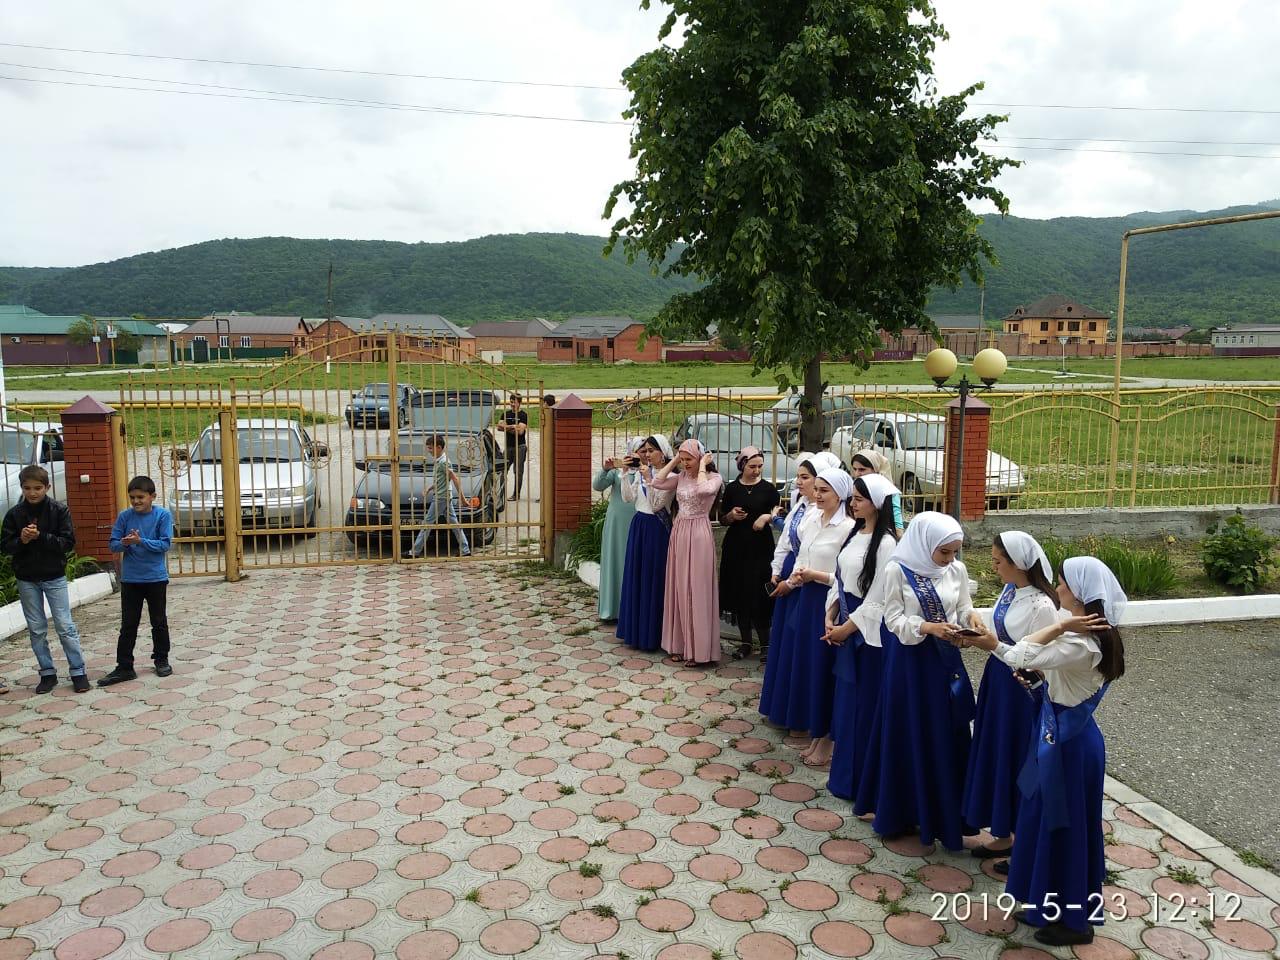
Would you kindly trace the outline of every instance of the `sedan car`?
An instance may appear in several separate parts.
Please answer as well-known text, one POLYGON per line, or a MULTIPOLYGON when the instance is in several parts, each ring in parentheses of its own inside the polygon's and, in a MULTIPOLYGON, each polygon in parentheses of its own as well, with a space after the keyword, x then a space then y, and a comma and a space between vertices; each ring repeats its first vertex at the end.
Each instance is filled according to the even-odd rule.
MULTIPOLYGON (((439 435, 445 439, 445 455, 460 481, 466 501, 458 509, 458 517, 472 545, 492 542, 496 529, 491 526, 506 507, 506 459, 489 429, 500 402, 494 392, 478 390, 423 391, 414 398, 409 411, 411 426, 397 431, 399 512, 402 552, 407 552, 427 516, 433 497, 432 470, 434 458, 426 446, 430 436, 439 435)), ((392 534, 392 472, 388 443, 355 465, 365 473, 356 483, 349 504, 345 522, 347 538, 357 546, 382 550, 392 534)), ((435 531, 441 549, 447 546, 448 530, 435 531)), ((457 495, 450 483, 451 496, 457 495)))
POLYGON ((749 445, 757 446, 763 452, 765 461, 762 476, 776 486, 785 498, 796 475, 798 464, 778 443, 777 435, 769 425, 752 418, 721 414, 699 414, 687 417, 672 437, 673 448, 689 438, 698 439, 714 457, 717 469, 727 482, 737 477, 736 458, 740 450, 749 445))
MULTIPOLYGON (((313 440, 299 422, 286 419, 237 419, 236 427, 239 497, 238 509, 243 530, 314 528, 320 503, 314 462, 329 455, 328 445, 313 440)), ((215 424, 206 427, 190 451, 179 451, 178 459, 187 462, 187 469, 176 478, 168 503, 177 528, 186 533, 221 529, 227 506, 224 502, 222 483, 223 444, 219 427, 215 424)))
MULTIPOLYGON (((853 426, 840 428, 833 437, 831 449, 847 466, 852 456, 861 449, 872 448, 886 456, 890 462, 895 482, 903 492, 905 505, 913 512, 941 505, 945 459, 946 422, 941 415, 886 412, 870 412, 853 426)), ((993 451, 988 451, 986 470, 986 492, 989 503, 1002 507, 1025 491, 1025 478, 1019 465, 993 451)))
POLYGON ((389 383, 373 383, 366 385, 353 396, 345 411, 345 419, 353 429, 360 426, 390 427, 394 418, 395 424, 401 428, 409 423, 409 409, 417 392, 411 386, 401 384, 396 386, 394 400, 389 383))
MULTIPOLYGON (((800 449, 801 411, 801 393, 787 393, 768 410, 752 418, 774 426, 785 450, 794 453, 800 449)), ((836 430, 854 425, 868 411, 858 406, 854 398, 843 394, 835 394, 828 391, 823 395, 821 405, 822 439, 824 444, 829 444, 836 430)))

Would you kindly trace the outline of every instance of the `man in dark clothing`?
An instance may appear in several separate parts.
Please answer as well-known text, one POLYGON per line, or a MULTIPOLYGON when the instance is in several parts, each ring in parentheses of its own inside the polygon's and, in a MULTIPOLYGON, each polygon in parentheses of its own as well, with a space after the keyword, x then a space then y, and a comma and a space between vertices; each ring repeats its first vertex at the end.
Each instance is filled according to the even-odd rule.
POLYGON ((511 408, 503 414, 502 420, 496 427, 506 435, 506 458, 507 466, 514 469, 514 493, 510 498, 513 502, 519 498, 524 476, 524 472, 528 449, 528 414, 521 409, 522 397, 516 392, 510 399, 511 408))

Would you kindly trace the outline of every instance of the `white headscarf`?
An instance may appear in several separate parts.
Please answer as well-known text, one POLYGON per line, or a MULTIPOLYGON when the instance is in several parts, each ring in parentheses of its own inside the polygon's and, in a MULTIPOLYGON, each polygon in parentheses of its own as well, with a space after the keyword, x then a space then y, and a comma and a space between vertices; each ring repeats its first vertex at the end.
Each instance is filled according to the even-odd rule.
MULTIPOLYGON (((804 500, 800 490, 798 471, 797 476, 793 483, 790 497, 793 507, 804 500)), ((796 455, 796 461, 797 465, 802 465, 807 461, 813 461, 815 468, 821 469, 814 459, 814 455, 801 452, 796 455)))
POLYGON ((640 436, 634 436, 628 439, 625 452, 626 456, 633 456, 645 442, 647 438, 640 436))
POLYGON ((894 495, 899 495, 900 491, 891 481, 881 474, 873 473, 854 479, 860 479, 867 490, 870 498, 877 510, 881 509, 886 499, 894 495))
POLYGON ((670 442, 666 436, 659 434, 652 437, 657 444, 665 459, 669 461, 673 458, 674 454, 673 449, 670 442))
POLYGON ((1102 561, 1090 556, 1068 558, 1063 564, 1063 577, 1066 584, 1076 598, 1086 604, 1095 600, 1101 600, 1105 617, 1112 626, 1119 626, 1127 603, 1127 597, 1112 571, 1102 561))
POLYGON ((820 473, 825 470, 830 469, 838 469, 843 470, 843 466, 839 458, 834 454, 828 451, 823 451, 812 455, 807 458, 811 461, 820 473))
POLYGON ((894 551, 892 559, 899 561, 918 575, 933 579, 941 577, 948 567, 936 564, 933 560, 933 553, 941 546, 964 539, 961 525, 949 515, 927 511, 916 514, 907 527, 906 532, 894 551))
POLYGON ((1051 563, 1040 544, 1030 535, 1022 531, 1012 530, 1003 532, 998 536, 1010 560, 1021 570, 1028 571, 1038 564, 1048 582, 1053 583, 1054 575, 1051 563))
POLYGON ((846 503, 853 490, 853 480, 841 467, 827 467, 819 473, 818 477, 831 488, 840 501, 829 522, 836 523, 843 519, 846 515, 846 503))

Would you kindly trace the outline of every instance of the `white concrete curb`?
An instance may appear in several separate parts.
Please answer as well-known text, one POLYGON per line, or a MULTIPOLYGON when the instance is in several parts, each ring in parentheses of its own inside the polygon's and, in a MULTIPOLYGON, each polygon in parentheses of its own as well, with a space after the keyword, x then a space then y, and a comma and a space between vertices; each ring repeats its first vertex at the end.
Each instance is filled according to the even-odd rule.
MULTIPOLYGON (((1183 624, 1259 619, 1280 618, 1280 594, 1261 594, 1246 596, 1168 599, 1130 601, 1127 605, 1120 625, 1124 627, 1183 624)), ((976 608, 977 612, 989 621, 992 613, 991 608, 976 608)))
MULTIPOLYGON (((69 584, 69 596, 72 609, 113 594, 113 575, 107 571, 78 578, 69 584)), ((0 639, 8 638, 27 629, 20 602, 15 602, 0 608, 0 639)), ((47 602, 45 614, 49 613, 47 602)))

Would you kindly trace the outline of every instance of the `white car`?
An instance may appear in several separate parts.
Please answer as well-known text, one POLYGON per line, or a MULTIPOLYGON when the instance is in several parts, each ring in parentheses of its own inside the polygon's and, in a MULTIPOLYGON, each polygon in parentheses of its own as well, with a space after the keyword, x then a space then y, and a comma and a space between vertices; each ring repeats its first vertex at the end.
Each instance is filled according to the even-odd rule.
MULTIPOLYGON (((243 529, 314 527, 320 502, 314 465, 316 460, 328 456, 328 446, 313 440, 298 422, 285 419, 241 419, 236 421, 240 515, 243 529)), ((182 451, 178 457, 187 461, 187 469, 177 477, 168 503, 178 529, 185 531, 221 528, 225 509, 222 487, 222 446, 219 427, 215 424, 205 428, 189 453, 182 451)))
MULTIPOLYGON (((941 502, 945 464, 945 418, 939 415, 880 412, 870 412, 851 427, 842 427, 833 435, 831 449, 847 466, 854 454, 863 449, 875 449, 889 459, 895 482, 903 493, 905 505, 913 512, 934 507, 946 507, 941 502)), ((986 494, 989 501, 1002 507, 1025 491, 1025 477, 1019 465, 989 449, 986 467, 986 494)))
POLYGON ((6 511, 18 503, 22 497, 19 474, 24 467, 31 465, 42 465, 50 475, 50 495, 59 500, 65 500, 65 465, 60 424, 47 422, 0 423, 0 467, 4 473, 4 500, 0 507, 0 511, 6 511))

